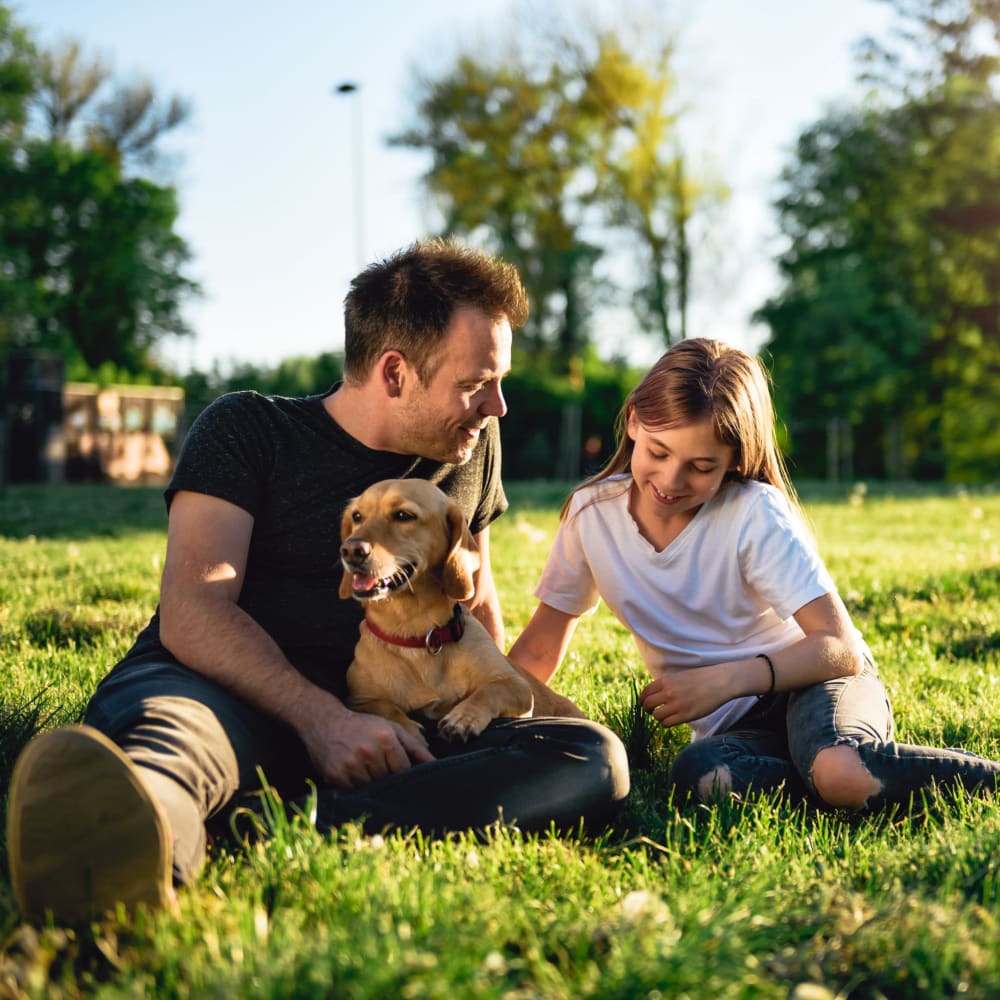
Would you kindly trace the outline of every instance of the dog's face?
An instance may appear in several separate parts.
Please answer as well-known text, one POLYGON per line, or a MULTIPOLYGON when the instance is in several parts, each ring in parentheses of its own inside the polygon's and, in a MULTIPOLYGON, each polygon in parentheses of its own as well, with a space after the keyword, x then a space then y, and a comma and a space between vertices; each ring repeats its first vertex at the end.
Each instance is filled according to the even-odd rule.
POLYGON ((466 600, 474 594, 474 575, 479 567, 478 549, 460 507, 433 485, 423 480, 397 480, 378 482, 347 504, 341 525, 341 557, 344 573, 339 592, 342 598, 353 597, 361 601, 374 601, 418 591, 422 585, 442 589, 452 600, 466 600))

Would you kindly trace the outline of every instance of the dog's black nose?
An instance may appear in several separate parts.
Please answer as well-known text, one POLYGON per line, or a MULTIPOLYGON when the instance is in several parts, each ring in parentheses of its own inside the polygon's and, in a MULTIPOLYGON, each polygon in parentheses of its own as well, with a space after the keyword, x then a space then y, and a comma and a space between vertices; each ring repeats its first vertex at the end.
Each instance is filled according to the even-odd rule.
POLYGON ((340 552, 343 559, 349 562, 356 563, 361 562, 370 557, 372 550, 372 546, 370 542, 361 539, 349 538, 343 542, 340 552))

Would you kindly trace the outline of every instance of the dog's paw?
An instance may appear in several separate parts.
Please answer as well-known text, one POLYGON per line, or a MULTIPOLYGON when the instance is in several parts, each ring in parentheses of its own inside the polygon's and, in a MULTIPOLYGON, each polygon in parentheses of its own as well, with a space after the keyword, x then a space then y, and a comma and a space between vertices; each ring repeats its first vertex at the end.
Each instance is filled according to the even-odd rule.
POLYGON ((451 742, 466 742, 470 737, 475 736, 482 732, 493 718, 489 713, 480 708, 460 704, 454 708, 438 722, 438 730, 441 736, 451 742))

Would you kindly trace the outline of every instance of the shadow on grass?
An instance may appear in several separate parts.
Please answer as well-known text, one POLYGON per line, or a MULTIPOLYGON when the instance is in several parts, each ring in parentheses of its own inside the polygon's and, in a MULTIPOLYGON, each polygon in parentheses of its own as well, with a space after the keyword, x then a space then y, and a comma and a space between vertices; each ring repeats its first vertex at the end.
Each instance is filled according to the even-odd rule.
POLYGON ((0 538, 21 539, 33 536, 40 538, 70 538, 81 540, 91 537, 122 537, 137 532, 166 531, 166 511, 162 487, 120 486, 105 484, 33 484, 10 486, 0 490, 0 538))
POLYGON ((619 736, 625 746, 631 777, 631 792, 615 825, 617 835, 626 839, 654 830, 659 830, 674 810, 673 795, 669 777, 670 764, 686 743, 686 728, 664 729, 639 703, 640 686, 634 683, 609 705, 600 721, 619 736))
POLYGON ((54 725, 79 723, 82 719, 86 703, 66 705, 50 703, 48 689, 44 689, 31 697, 19 702, 0 701, 0 794, 6 794, 17 757, 32 738, 42 731, 54 725))
POLYGON ((15 762, 21 751, 35 734, 41 731, 56 713, 48 706, 44 691, 19 704, 0 703, 0 789, 5 793, 8 787, 15 762))

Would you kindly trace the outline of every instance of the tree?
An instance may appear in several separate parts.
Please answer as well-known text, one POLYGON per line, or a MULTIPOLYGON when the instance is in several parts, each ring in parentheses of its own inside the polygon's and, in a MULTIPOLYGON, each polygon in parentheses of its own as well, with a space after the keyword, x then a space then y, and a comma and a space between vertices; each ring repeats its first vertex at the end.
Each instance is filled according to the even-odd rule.
POLYGON ((453 69, 437 80, 423 79, 418 100, 418 123, 394 139, 396 143, 431 150, 433 161, 424 181, 443 213, 445 232, 479 236, 519 268, 531 297, 533 312, 527 331, 537 351, 550 340, 567 360, 577 354, 586 337, 582 324, 596 288, 589 276, 601 250, 583 237, 586 196, 574 188, 584 166, 592 160, 595 137, 594 118, 582 100, 567 102, 563 95, 572 82, 562 65, 547 65, 540 74, 524 64, 484 66, 467 57, 462 57, 453 69))
MULTIPOLYGON (((786 288, 758 312, 772 329, 769 343, 779 408, 796 431, 790 449, 823 458, 823 451, 814 447, 808 428, 824 430, 831 421, 843 419, 870 427, 865 439, 881 438, 903 400, 911 399, 928 330, 912 305, 917 275, 904 233, 913 205, 910 194, 898 184, 909 143, 893 132, 881 118, 858 113, 831 116, 804 132, 798 141, 795 163, 782 174, 785 191, 778 204, 781 225, 790 245, 778 262, 786 288)), ((819 473, 824 466, 815 464, 804 472, 819 473)))
POLYGON ((514 37, 502 56, 489 60, 463 53, 444 73, 417 76, 414 123, 391 141, 431 153, 425 184, 443 214, 445 232, 476 237, 517 265, 528 288, 534 311, 527 331, 536 356, 551 344, 568 366, 588 340, 587 321, 609 289, 595 278, 595 271, 615 228, 626 230, 646 254, 636 291, 642 304, 640 319, 668 345, 675 336, 670 315, 677 315, 683 330, 690 270, 688 222, 704 201, 721 192, 718 186, 696 184, 689 176, 676 131, 675 90, 670 68, 671 42, 647 35, 644 44, 623 41, 623 32, 552 25, 546 32, 533 22, 530 35, 514 37))
POLYGON ((113 81, 111 68, 100 59, 86 57, 77 41, 68 41, 51 51, 42 53, 40 61, 40 85, 34 99, 44 123, 46 136, 51 140, 71 141, 75 136, 77 145, 101 153, 118 164, 152 165, 157 159, 156 143, 167 133, 185 122, 190 114, 188 103, 174 95, 162 106, 151 83, 145 79, 120 84, 113 81))
POLYGON ((241 363, 223 372, 217 363, 209 372, 190 371, 183 378, 186 419, 190 424, 207 405, 219 396, 228 392, 251 389, 266 395, 303 396, 323 391, 343 379, 343 359, 340 353, 323 352, 313 355, 286 358, 274 367, 262 367, 249 363, 241 363))
MULTIPOLYGON (((29 101, 37 86, 37 60, 35 50, 26 32, 15 24, 9 11, 0 4, 0 173, 9 173, 16 159, 18 146, 28 117, 29 101)), ((7 346, 13 335, 14 317, 25 314, 30 301, 30 290, 11 278, 9 264, 3 254, 2 239, 0 235, 0 358, 4 356, 7 346)), ((0 217, 0 234, 3 228, 7 208, 0 217)))
POLYGON ((76 354, 91 368, 108 361, 135 373, 146 365, 152 348, 165 333, 178 334, 187 330, 178 310, 184 295, 195 286, 181 272, 190 255, 185 244, 172 230, 178 213, 174 191, 141 178, 122 178, 115 163, 96 151, 75 149, 65 143, 36 141, 23 145, 19 162, 0 171, 0 186, 5 190, 11 217, 2 229, 6 255, 19 285, 28 290, 20 301, 31 308, 19 317, 13 343, 58 352, 70 361, 76 354))
POLYGON ((536 364, 549 365, 560 378, 561 428, 555 475, 575 478, 580 468, 584 374, 583 352, 589 341, 588 325, 598 305, 612 294, 610 281, 598 277, 598 265, 616 228, 628 230, 648 255, 642 266, 626 270, 646 276, 637 283, 645 307, 638 316, 670 343, 670 309, 685 310, 689 268, 686 224, 695 203, 687 182, 679 183, 673 83, 669 70, 670 45, 649 34, 644 44, 626 44, 618 32, 582 25, 541 24, 530 18, 531 29, 513 38, 503 55, 490 60, 464 53, 442 72, 417 76, 414 123, 391 141, 431 153, 425 184, 442 213, 445 233, 475 238, 519 267, 533 306, 523 339, 536 364))
POLYGON ((149 84, 115 85, 105 64, 85 58, 73 42, 53 52, 38 53, 22 30, 15 27, 6 8, 0 5, 0 284, 0 348, 25 347, 58 351, 71 365, 79 361, 93 368, 108 362, 135 373, 152 365, 155 345, 164 337, 189 333, 180 308, 198 286, 183 273, 191 252, 174 230, 178 214, 175 190, 141 175, 138 169, 155 163, 158 139, 185 119, 186 105, 174 98, 162 109, 149 84))
POLYGON ((29 98, 35 92, 37 68, 35 50, 26 32, 15 24, 9 10, 0 4, 0 144, 6 154, 6 145, 16 140, 24 126, 27 116, 29 98))
POLYGON ((884 80, 880 100, 863 109, 830 116, 801 135, 793 164, 783 172, 784 193, 776 206, 789 245, 779 262, 786 287, 759 312, 771 327, 770 351, 786 419, 798 427, 845 418, 862 432, 854 436, 869 446, 862 472, 902 471, 925 478, 971 479, 992 476, 1000 458, 1000 354, 997 293, 1000 270, 1000 200, 994 180, 1000 170, 1000 110, 991 88, 997 60, 980 52, 976 41, 985 26, 995 33, 997 20, 984 17, 985 4, 955 0, 896 0, 906 38, 924 55, 922 63, 907 72, 899 52, 865 46, 867 78, 884 80))
POLYGON ((621 105, 629 135, 618 135, 597 164, 601 181, 599 197, 606 206, 609 220, 637 241, 640 256, 639 279, 633 298, 641 328, 658 336, 665 347, 686 336, 692 249, 691 220, 724 202, 729 191, 718 179, 694 177, 677 134, 676 90, 671 65, 674 49, 669 41, 656 48, 649 60, 639 63, 629 54, 637 50, 633 43, 624 48, 620 39, 611 34, 602 38, 600 58, 593 74, 595 87, 606 95, 605 103, 621 105))

